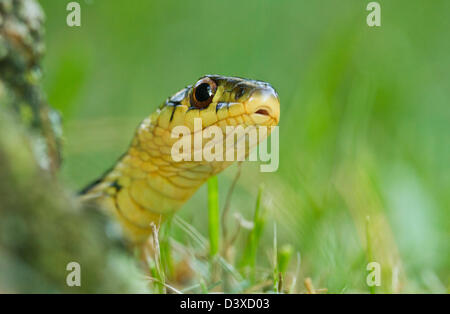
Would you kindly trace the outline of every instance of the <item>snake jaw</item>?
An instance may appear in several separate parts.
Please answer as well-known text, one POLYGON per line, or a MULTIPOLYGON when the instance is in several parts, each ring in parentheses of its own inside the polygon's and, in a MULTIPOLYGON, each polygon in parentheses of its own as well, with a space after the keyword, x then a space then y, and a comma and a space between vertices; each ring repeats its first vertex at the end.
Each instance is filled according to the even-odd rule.
POLYGON ((251 117, 254 121, 256 125, 267 125, 268 122, 270 126, 271 125, 277 125, 279 121, 280 111, 280 104, 278 96, 275 90, 269 85, 255 89, 247 101, 245 102, 246 110, 251 117))

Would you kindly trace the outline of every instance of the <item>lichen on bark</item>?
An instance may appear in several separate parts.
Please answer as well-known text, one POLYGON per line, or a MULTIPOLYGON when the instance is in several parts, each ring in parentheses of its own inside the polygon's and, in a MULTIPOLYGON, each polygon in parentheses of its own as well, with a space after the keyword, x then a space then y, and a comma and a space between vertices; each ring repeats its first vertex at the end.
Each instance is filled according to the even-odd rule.
POLYGON ((60 152, 61 135, 58 114, 47 104, 45 95, 41 88, 41 70, 40 61, 45 51, 44 36, 44 14, 38 3, 33 0, 0 0, 0 105, 15 112, 22 123, 34 131, 39 138, 35 142, 34 150, 38 161, 42 167, 49 169, 54 174, 61 163, 60 152))

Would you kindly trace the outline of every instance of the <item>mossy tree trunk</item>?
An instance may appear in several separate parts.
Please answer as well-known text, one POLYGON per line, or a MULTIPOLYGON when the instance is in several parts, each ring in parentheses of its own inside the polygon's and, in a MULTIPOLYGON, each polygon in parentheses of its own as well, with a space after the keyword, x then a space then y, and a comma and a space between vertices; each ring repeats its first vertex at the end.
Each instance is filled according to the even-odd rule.
POLYGON ((64 189, 55 177, 61 161, 60 154, 61 131, 58 114, 46 103, 45 95, 41 88, 41 72, 40 61, 45 49, 43 38, 43 27, 44 15, 37 1, 33 0, 0 0, 0 292, 125 292, 130 290, 129 281, 126 275, 116 270, 112 262, 115 256, 123 254, 122 247, 105 233, 107 223, 103 216, 94 209, 83 209, 71 192, 64 189), (70 272, 66 270, 67 263, 75 261, 81 265, 81 287, 69 287, 66 283, 66 277, 70 272))

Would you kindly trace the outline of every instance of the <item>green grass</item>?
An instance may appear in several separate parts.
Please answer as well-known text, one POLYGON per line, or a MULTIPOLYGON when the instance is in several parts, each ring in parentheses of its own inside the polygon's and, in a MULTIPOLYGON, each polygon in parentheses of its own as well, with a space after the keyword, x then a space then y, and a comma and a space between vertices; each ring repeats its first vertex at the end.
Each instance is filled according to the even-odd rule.
MULTIPOLYGON (((155 257, 148 259, 152 285, 155 293, 170 293, 197 292, 201 293, 220 292, 242 293, 247 292, 295 292, 299 288, 294 285, 282 290, 281 280, 289 278, 287 274, 292 250, 290 244, 283 247, 282 254, 278 255, 276 230, 276 226, 274 223, 272 256, 268 256, 266 261, 257 261, 257 253, 261 248, 260 238, 265 225, 265 220, 261 204, 263 190, 260 186, 256 200, 256 205, 252 221, 247 228, 249 232, 238 235, 233 241, 225 242, 225 238, 220 238, 220 216, 218 195, 219 191, 217 177, 212 177, 208 182, 208 222, 209 238, 205 237, 194 227, 178 217, 175 217, 175 221, 182 231, 189 238, 182 243, 176 241, 176 232, 172 232, 172 218, 159 232, 155 229, 155 257), (180 261, 190 264, 190 274, 191 278, 187 286, 182 282, 177 281, 175 274, 180 261), (236 251, 233 258, 226 254, 222 255, 218 247, 229 245, 229 250, 236 251), (174 242, 177 242, 182 252, 176 257, 174 242), (237 245, 240 240, 246 243, 242 246, 237 245), (236 256, 242 256, 239 260, 236 256)), ((235 224, 241 222, 231 221, 227 227, 231 229, 236 228, 235 224)), ((227 194, 230 198, 233 193, 227 194)))
POLYGON ((212 176, 208 181, 208 222, 210 250, 210 255, 213 259, 219 251, 220 235, 220 216, 219 203, 218 194, 219 196, 218 187, 218 180, 216 176, 212 176))
POLYGON ((254 283, 256 275, 256 268, 257 250, 259 246, 262 233, 266 220, 265 213, 265 209, 261 207, 261 199, 263 191, 263 187, 261 185, 258 190, 252 224, 252 227, 249 233, 246 244, 243 251, 243 256, 240 264, 240 268, 246 273, 250 276, 251 283, 254 283))

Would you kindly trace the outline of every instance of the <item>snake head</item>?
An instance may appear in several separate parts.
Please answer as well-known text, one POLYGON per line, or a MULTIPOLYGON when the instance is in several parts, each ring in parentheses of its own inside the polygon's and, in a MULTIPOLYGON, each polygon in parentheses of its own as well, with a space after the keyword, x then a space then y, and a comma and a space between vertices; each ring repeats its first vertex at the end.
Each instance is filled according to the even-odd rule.
POLYGON ((236 126, 240 125, 245 126, 274 126, 278 124, 280 113, 280 104, 278 94, 270 84, 265 82, 234 77, 228 77, 216 75, 206 75, 193 84, 183 89, 167 100, 162 107, 171 106, 179 107, 174 112, 174 116, 177 110, 184 112, 183 121, 178 120, 172 123, 172 126, 179 125, 180 122, 189 126, 193 126, 193 119, 197 117, 201 118, 203 128, 213 125, 224 126, 236 126))
MULTIPOLYGON (((245 152, 238 157, 239 152, 235 151, 236 160, 242 160, 242 156, 247 156, 257 144, 270 134, 272 127, 278 125, 280 114, 280 104, 278 94, 270 84, 265 82, 234 77, 228 77, 216 75, 206 75, 167 99, 158 110, 142 123, 139 129, 136 144, 141 145, 147 142, 149 152, 155 154, 156 149, 166 156, 172 153, 174 145, 179 138, 173 136, 174 130, 180 127, 184 129, 183 135, 188 138, 193 148, 189 153, 189 167, 200 166, 205 168, 210 173, 218 173, 232 163, 230 159, 225 156, 230 150, 230 146, 226 145, 227 139, 238 137, 234 147, 238 147, 238 142, 243 139, 245 143, 245 152), (197 131, 208 132, 210 138, 220 132, 221 152, 223 156, 222 162, 217 158, 212 162, 208 158, 201 160, 195 157, 199 150, 203 150, 209 141, 204 140, 200 146, 195 147, 195 141, 194 136, 197 131), (230 129, 239 129, 240 126, 245 130, 257 129, 259 134, 249 141, 249 132, 244 137, 237 134, 230 135, 230 129), (261 129, 265 129, 262 136, 261 129)), ((213 153, 218 152, 217 139, 214 143, 213 153)), ((204 138, 206 133, 202 133, 204 138)))

